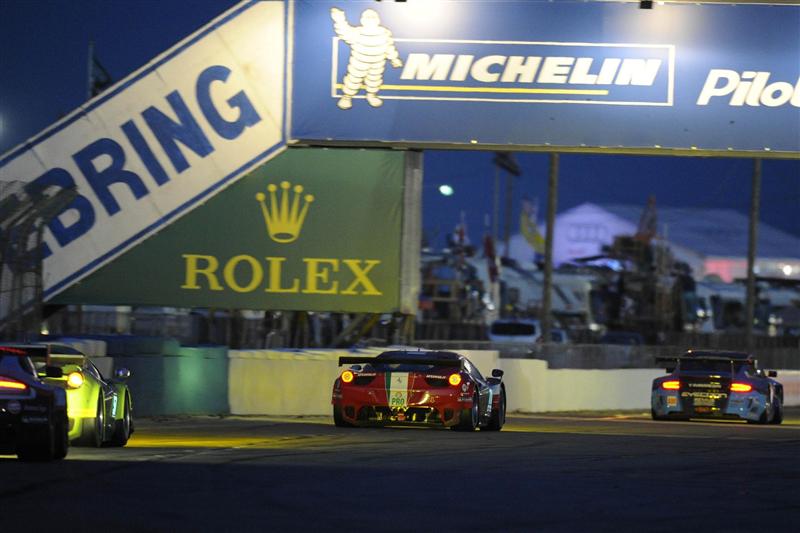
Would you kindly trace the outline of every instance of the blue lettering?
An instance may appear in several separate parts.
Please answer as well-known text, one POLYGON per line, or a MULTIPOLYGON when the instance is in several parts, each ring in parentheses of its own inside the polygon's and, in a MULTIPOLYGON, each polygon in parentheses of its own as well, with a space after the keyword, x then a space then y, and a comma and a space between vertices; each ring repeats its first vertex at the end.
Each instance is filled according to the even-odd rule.
POLYGON ((157 184, 162 185, 169 181, 169 177, 147 144, 143 136, 133 121, 129 120, 122 125, 121 128, 144 164, 157 184))
POLYGON ((166 97, 178 119, 177 123, 153 106, 149 107, 142 112, 143 117, 171 161, 176 171, 180 173, 190 167, 176 141, 180 141, 184 145, 200 156, 205 157, 213 152, 213 148, 178 92, 174 91, 166 97))
POLYGON ((120 211, 120 207, 110 190, 110 186, 115 183, 126 183, 137 200, 149 193, 147 188, 137 174, 124 169, 125 159, 125 154, 121 146, 113 140, 108 138, 100 138, 73 155, 74 160, 110 216, 120 211), (99 171, 94 164, 94 160, 104 155, 111 157, 111 163, 105 168, 99 171))
MULTIPOLYGON (((89 231, 95 223, 95 212, 89 200, 78 193, 73 200, 56 216, 49 222, 48 227, 60 246, 64 247, 89 231), (78 213, 78 219, 69 226, 65 226, 61 221, 60 216, 72 209, 78 213)), ((65 189, 75 189, 76 185, 71 175, 65 170, 61 168, 52 168, 25 186, 26 192, 33 198, 37 200, 44 198, 44 193, 49 187, 53 186, 65 189)), ((44 244, 43 254, 46 258, 52 253, 48 246, 44 244)))
POLYGON ((215 81, 225 82, 231 73, 229 68, 217 65, 205 69, 198 78, 196 85, 196 93, 198 104, 208 122, 221 137, 230 140, 237 138, 246 128, 254 125, 261 121, 261 118, 248 98, 244 91, 240 91, 226 101, 230 109, 239 109, 239 117, 233 121, 226 121, 213 104, 210 93, 211 84, 215 81))

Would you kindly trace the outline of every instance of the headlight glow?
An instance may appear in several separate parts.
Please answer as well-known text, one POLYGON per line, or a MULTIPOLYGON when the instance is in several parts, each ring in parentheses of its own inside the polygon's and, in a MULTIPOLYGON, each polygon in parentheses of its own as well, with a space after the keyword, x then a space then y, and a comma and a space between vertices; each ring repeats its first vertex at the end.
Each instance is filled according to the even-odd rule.
POLYGON ((451 386, 458 386, 462 381, 461 375, 457 373, 455 373, 450 375, 448 380, 451 386))
POLYGON ((76 389, 82 386, 84 382, 84 378, 81 372, 73 372, 68 375, 67 381, 68 387, 76 389))
POLYGON ((353 372, 349 370, 345 370, 341 375, 341 381, 345 383, 349 383, 353 381, 354 377, 354 376, 353 372))

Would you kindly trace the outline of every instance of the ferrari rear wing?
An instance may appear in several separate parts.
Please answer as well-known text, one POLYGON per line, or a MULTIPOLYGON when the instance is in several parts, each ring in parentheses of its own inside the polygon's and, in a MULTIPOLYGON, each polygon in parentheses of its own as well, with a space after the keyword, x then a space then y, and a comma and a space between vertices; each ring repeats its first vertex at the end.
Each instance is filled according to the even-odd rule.
POLYGON ((345 365, 362 364, 397 364, 420 365, 428 365, 452 368, 462 368, 462 360, 458 359, 417 358, 411 359, 400 357, 382 357, 378 359, 375 357, 364 356, 360 357, 354 356, 341 356, 338 362, 339 366, 345 365))

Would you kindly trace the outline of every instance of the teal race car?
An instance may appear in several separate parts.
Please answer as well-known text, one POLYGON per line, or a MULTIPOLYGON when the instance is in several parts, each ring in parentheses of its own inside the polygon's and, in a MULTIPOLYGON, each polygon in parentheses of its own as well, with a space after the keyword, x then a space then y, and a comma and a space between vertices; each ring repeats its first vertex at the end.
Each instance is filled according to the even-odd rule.
POLYGON ((46 383, 65 389, 67 398, 68 435, 71 445, 98 447, 105 446, 125 447, 134 429, 132 414, 133 408, 131 394, 126 382, 131 373, 126 369, 121 367, 115 371, 113 379, 106 379, 97 368, 90 358, 75 348, 67 345, 48 343, 49 353, 47 360, 33 359, 40 372, 40 378, 46 383), (60 367, 63 372, 63 377, 48 377, 44 375, 44 367, 60 367))

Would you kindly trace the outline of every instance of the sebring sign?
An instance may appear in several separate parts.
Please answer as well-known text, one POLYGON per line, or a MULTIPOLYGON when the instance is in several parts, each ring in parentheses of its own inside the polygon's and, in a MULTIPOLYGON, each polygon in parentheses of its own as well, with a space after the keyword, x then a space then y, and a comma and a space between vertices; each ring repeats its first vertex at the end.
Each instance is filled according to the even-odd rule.
POLYGON ((50 297, 164 226, 280 151, 284 145, 283 134, 285 31, 284 6, 280 3, 253 3, 232 10, 22 146, 0 158, 0 180, 27 181, 26 192, 34 198, 56 188, 76 188, 78 194, 71 204, 49 224, 45 239, 45 297, 50 297))
POLYGON ((541 2, 528 0, 453 2, 384 2, 317 0, 294 2, 293 93, 292 138, 330 142, 391 142, 414 146, 506 147, 603 151, 668 152, 800 157, 800 5, 665 4, 645 11, 630 2, 541 2))

